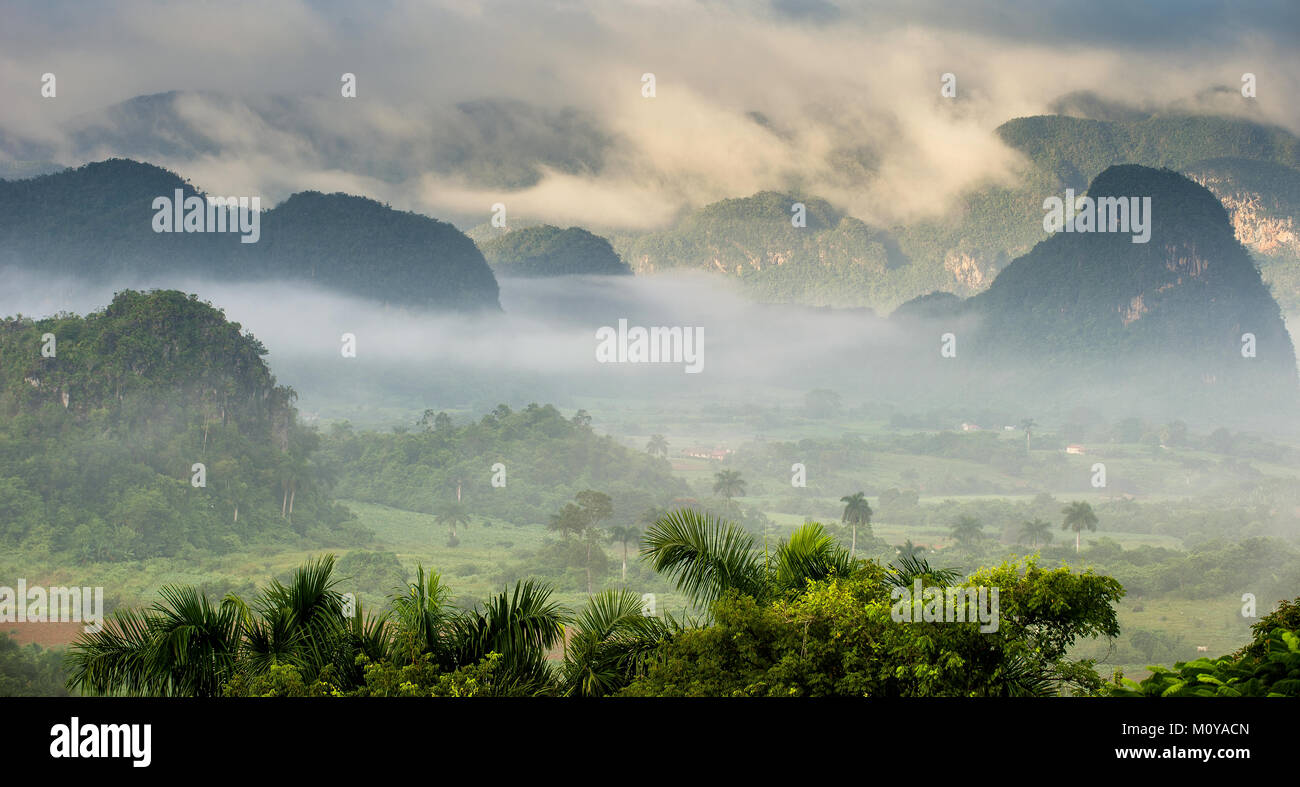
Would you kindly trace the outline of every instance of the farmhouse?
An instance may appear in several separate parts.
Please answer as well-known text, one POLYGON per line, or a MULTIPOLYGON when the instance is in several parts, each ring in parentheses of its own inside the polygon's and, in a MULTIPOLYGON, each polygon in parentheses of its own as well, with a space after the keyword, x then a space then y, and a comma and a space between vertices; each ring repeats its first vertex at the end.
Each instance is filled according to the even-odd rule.
POLYGON ((685 450, 684 455, 688 457, 706 459, 714 461, 722 461, 734 451, 731 449, 698 449, 685 450))

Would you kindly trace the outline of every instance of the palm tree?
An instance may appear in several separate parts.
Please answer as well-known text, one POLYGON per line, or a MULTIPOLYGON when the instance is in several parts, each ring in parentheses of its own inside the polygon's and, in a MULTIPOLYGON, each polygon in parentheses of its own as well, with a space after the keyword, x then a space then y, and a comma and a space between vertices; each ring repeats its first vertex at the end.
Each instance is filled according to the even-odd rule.
POLYGON ((68 688, 92 694, 115 694, 133 696, 218 696, 224 682, 234 673, 240 646, 240 615, 235 603, 213 604, 195 588, 167 585, 158 592, 161 598, 145 611, 117 608, 97 632, 80 634, 68 650, 68 688))
POLYGON ((737 525, 691 509, 678 509, 668 513, 648 530, 642 540, 642 555, 651 560, 653 569, 672 578, 678 588, 701 604, 708 604, 730 589, 756 597, 765 595, 767 588, 767 570, 754 548, 753 537, 737 525))
POLYGON ((456 530, 458 526, 467 526, 471 520, 467 509, 459 500, 454 502, 448 502, 442 505, 435 517, 437 522, 448 527, 450 532, 448 544, 454 546, 458 541, 456 530))
POLYGON ((335 561, 332 555, 309 562, 297 570, 287 586, 274 579, 249 606, 231 594, 226 599, 237 606, 241 615, 244 642, 240 660, 242 671, 253 675, 262 674, 274 665, 293 664, 308 678, 334 661, 334 653, 345 633, 342 595, 334 589, 340 579, 333 576, 335 561))
POLYGON ((924 546, 916 545, 909 539, 903 544, 895 547, 900 558, 919 557, 925 554, 927 550, 924 546))
POLYGON ((832 575, 847 575, 852 572, 854 561, 819 522, 804 523, 792 533, 788 540, 780 542, 769 560, 768 570, 769 580, 776 592, 801 592, 806 590, 808 581, 820 580, 832 575))
POLYGON ((448 661, 447 627, 457 612, 450 604, 451 590, 442 581, 439 573, 430 571, 427 577, 423 565, 419 563, 415 581, 391 595, 391 605, 394 615, 394 635, 398 651, 413 664, 421 653, 430 653, 439 664, 448 661))
POLYGON ((660 434, 656 434, 651 436, 646 446, 646 450, 649 454, 665 457, 668 455, 669 445, 664 436, 660 434))
POLYGON ((679 590, 701 605, 708 605, 730 590, 763 601, 790 590, 802 591, 809 580, 819 580, 835 574, 849 574, 853 568, 852 560, 819 523, 811 522, 801 526, 769 556, 759 552, 751 534, 736 524, 690 509, 679 509, 670 512, 656 522, 643 536, 641 554, 651 561, 655 571, 667 575, 679 590))
POLYGON ((398 590, 392 598, 394 616, 391 627, 392 654, 412 663, 425 656, 442 671, 450 671, 479 663, 491 653, 500 654, 500 666, 489 689, 492 694, 536 694, 546 690, 551 680, 545 662, 546 652, 559 644, 568 615, 550 599, 552 591, 549 585, 530 581, 517 583, 512 593, 508 591, 493 596, 479 609, 465 612, 450 605, 450 591, 436 572, 426 573, 419 565, 415 582, 398 590))
POLYGON ((621 579, 626 584, 627 552, 628 543, 639 542, 641 533, 640 529, 634 525, 628 525, 624 526, 615 526, 610 529, 611 542, 622 544, 622 570, 621 579))
POLYGON ((1024 418, 1019 423, 1019 429, 1025 432, 1026 440, 1026 450, 1029 451, 1032 430, 1037 427, 1037 425, 1033 418, 1024 418))
POLYGON ((577 616, 572 637, 566 648, 560 676, 561 693, 567 696, 604 696, 614 693, 642 674, 658 646, 681 626, 670 617, 665 620, 643 614, 641 597, 633 592, 623 589, 604 591, 589 598, 586 608, 577 616))
POLYGON ((722 470, 715 474, 715 483, 713 487, 713 492, 724 497, 730 502, 733 497, 744 495, 746 483, 741 477, 740 472, 733 470, 722 470))
POLYGON ((231 593, 216 606, 194 587, 164 586, 157 601, 147 610, 117 609, 98 632, 83 635, 68 649, 69 688, 95 694, 167 696, 219 696, 232 682, 263 675, 279 665, 295 668, 307 685, 325 682, 346 690, 365 685, 364 657, 373 663, 400 659, 413 664, 426 657, 442 672, 479 664, 493 652, 501 657, 488 689, 492 694, 534 694, 553 689, 554 683, 545 662, 546 652, 559 644, 568 614, 550 599, 551 587, 533 582, 517 582, 513 594, 506 591, 490 598, 479 611, 460 611, 449 604, 450 593, 437 574, 417 568, 417 581, 398 591, 393 600, 394 616, 364 616, 359 604, 352 618, 343 617, 343 597, 335 590, 333 555, 310 561, 299 569, 288 584, 273 582, 249 605, 231 593))
POLYGON ((310 681, 329 665, 340 669, 342 677, 355 677, 355 657, 362 643, 384 638, 383 619, 351 623, 343 617, 343 597, 335 590, 334 557, 330 555, 300 566, 287 586, 274 580, 251 605, 230 594, 215 606, 195 587, 165 586, 160 592, 161 599, 145 610, 118 609, 98 632, 84 634, 68 649, 69 686, 92 693, 163 696, 217 696, 226 682, 238 674, 261 675, 275 665, 293 665, 310 681))
POLYGON ((1082 501, 1076 501, 1062 509, 1064 519, 1062 525, 1063 530, 1072 529, 1076 534, 1076 554, 1080 549, 1080 540, 1081 532, 1085 529, 1096 532, 1098 520, 1089 503, 1082 501))
POLYGON ((962 515, 950 526, 952 537, 960 544, 969 548, 979 542, 983 537, 982 525, 977 519, 969 515, 962 515))
POLYGON ((1040 518, 1036 518, 1031 521, 1025 521, 1022 525, 1020 536, 1021 541, 1028 539, 1032 540, 1032 545, 1036 549, 1041 538, 1044 543, 1049 543, 1052 539, 1051 524, 1040 518))
POLYGON ((545 657, 546 652, 561 643, 568 616, 560 606, 551 600, 552 587, 545 583, 529 580, 516 583, 513 594, 503 592, 489 599, 480 609, 458 615, 452 619, 449 633, 456 665, 461 666, 477 664, 491 653, 501 654, 501 671, 494 679, 493 694, 530 695, 545 691, 551 680, 545 657))
POLYGON ((869 526, 872 514, 873 513, 862 491, 849 496, 842 497, 840 501, 846 504, 842 517, 842 522, 850 524, 852 528, 852 538, 850 554, 850 558, 855 557, 856 547, 856 534, 858 525, 869 526))

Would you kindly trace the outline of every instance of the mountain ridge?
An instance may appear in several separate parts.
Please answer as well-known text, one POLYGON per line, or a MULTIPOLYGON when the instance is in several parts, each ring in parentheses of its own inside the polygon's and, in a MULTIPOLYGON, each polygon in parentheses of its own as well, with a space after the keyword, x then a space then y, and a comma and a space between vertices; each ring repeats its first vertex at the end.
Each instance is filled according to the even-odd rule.
POLYGON ((125 159, 111 159, 34 178, 0 183, 0 264, 50 275, 144 286, 158 285, 161 277, 184 275, 240 281, 260 281, 279 278, 313 283, 338 292, 396 304, 456 310, 499 309, 498 287, 489 267, 472 241, 452 225, 419 214, 397 211, 372 199, 338 193, 300 192, 259 214, 260 235, 254 243, 241 243, 236 232, 156 232, 154 199, 208 197, 175 173, 151 164, 125 159))

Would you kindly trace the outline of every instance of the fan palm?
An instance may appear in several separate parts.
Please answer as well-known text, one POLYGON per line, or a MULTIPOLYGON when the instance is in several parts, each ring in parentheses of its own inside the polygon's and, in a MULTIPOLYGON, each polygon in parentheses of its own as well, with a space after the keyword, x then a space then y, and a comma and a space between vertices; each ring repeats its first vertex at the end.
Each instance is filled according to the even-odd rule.
POLYGON ((161 599, 144 611, 118 610, 100 631, 81 636, 69 650, 70 686, 93 693, 168 696, 216 696, 235 673, 260 675, 275 665, 290 664, 300 669, 305 679, 315 679, 328 667, 334 666, 344 678, 360 679, 355 670, 355 653, 382 655, 388 651, 384 617, 363 619, 359 611, 350 622, 343 616, 343 598, 334 588, 334 556, 326 556, 299 567, 287 585, 274 580, 251 605, 230 594, 215 606, 195 587, 166 586, 159 593, 161 599))
POLYGON ((771 558, 768 574, 770 582, 780 591, 804 591, 809 581, 817 581, 833 575, 846 575, 852 572, 853 559, 818 522, 807 522, 795 530, 788 539, 780 543, 771 558))
POLYGON ((737 525, 691 509, 679 509, 670 512, 658 520, 646 533, 642 540, 642 555, 650 560, 655 571, 666 575, 674 581, 677 588, 705 606, 730 590, 757 597, 764 594, 766 587, 766 574, 761 555, 755 551, 753 537, 737 525))
POLYGON ((335 663, 340 649, 344 649, 350 626, 343 615, 343 596, 334 589, 338 581, 333 575, 335 560, 331 554, 308 562, 296 570, 287 586, 274 579, 250 606, 231 594, 225 601, 238 609, 242 625, 243 639, 240 657, 240 670, 259 675, 276 664, 294 664, 308 677, 314 677, 328 664, 335 663))

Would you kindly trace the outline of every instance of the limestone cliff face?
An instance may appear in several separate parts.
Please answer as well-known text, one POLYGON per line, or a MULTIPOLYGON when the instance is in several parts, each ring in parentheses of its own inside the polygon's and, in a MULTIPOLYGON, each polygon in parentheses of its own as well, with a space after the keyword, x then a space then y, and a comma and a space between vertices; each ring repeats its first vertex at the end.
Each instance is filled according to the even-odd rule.
POLYGON ((1235 236, 1249 250, 1264 256, 1300 258, 1300 236, 1297 232, 1292 215, 1284 215, 1276 209, 1268 206, 1264 197, 1260 192, 1247 189, 1226 175, 1215 173, 1193 173, 1192 179, 1212 192, 1223 204, 1228 213, 1235 236))
POLYGON ((972 294, 981 291, 991 282, 994 272, 991 265, 981 262, 971 255, 952 249, 947 252, 944 259, 944 269, 951 274, 959 289, 966 294, 972 294))

